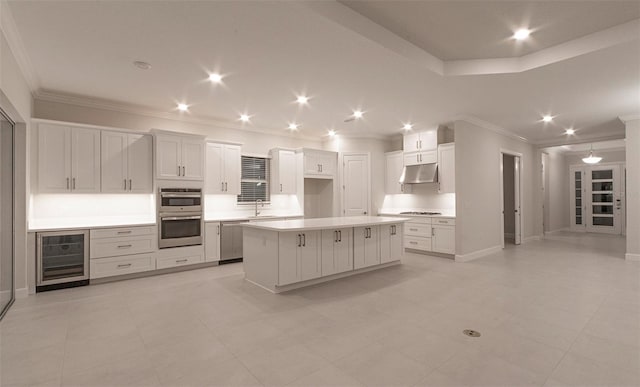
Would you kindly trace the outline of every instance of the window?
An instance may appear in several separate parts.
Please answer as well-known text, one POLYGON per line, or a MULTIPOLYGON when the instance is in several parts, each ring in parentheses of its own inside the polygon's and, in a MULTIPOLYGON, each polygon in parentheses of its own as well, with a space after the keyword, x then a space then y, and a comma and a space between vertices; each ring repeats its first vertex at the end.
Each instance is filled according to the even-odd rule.
POLYGON ((237 198, 238 204, 248 204, 255 203, 258 199, 266 203, 270 201, 270 191, 269 187, 270 175, 270 160, 266 158, 243 156, 241 158, 241 193, 237 198))

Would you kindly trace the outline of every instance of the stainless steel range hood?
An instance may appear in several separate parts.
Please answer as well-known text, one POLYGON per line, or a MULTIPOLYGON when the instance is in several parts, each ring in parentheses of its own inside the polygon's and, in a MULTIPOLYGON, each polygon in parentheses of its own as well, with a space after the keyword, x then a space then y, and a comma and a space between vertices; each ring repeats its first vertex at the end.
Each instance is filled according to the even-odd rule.
POLYGON ((432 163, 428 164, 424 164, 405 166, 399 182, 403 184, 411 184, 432 183, 438 181, 437 172, 437 163, 432 163))

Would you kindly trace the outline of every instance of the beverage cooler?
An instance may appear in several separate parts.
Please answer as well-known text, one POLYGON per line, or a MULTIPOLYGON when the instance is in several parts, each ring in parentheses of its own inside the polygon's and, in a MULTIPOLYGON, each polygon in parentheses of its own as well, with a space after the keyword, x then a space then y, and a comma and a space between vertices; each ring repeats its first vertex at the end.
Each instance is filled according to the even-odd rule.
POLYGON ((84 230, 72 231, 48 232, 37 233, 37 292, 75 286, 87 285, 89 281, 89 230, 84 230))

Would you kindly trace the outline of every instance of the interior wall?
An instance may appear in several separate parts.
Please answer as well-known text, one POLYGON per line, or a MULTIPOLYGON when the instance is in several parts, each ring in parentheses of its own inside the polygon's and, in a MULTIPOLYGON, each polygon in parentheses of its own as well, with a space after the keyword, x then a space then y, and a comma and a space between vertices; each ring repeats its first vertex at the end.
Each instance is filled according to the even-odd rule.
POLYGON ((640 118, 626 122, 626 156, 627 178, 626 192, 627 206, 627 248, 626 259, 633 260, 640 260, 640 215, 640 183, 640 179, 636 178, 640 175, 640 118))
POLYGON ((552 232, 568 228, 570 225, 570 191, 569 184, 570 180, 569 171, 569 165, 566 157, 562 153, 556 152, 549 152, 547 157, 546 174, 547 181, 546 188, 546 192, 548 196, 548 200, 546 204, 546 210, 548 214, 546 228, 545 232, 552 232))
MULTIPOLYGON (((340 152, 368 152, 370 155, 370 163, 371 177, 370 181, 371 187, 371 196, 370 198, 372 215, 377 214, 379 209, 382 208, 385 195, 384 188, 385 180, 384 182, 385 160, 384 153, 390 151, 393 145, 391 141, 387 140, 370 138, 354 138, 337 135, 327 141, 323 144, 325 150, 340 152)), ((339 161, 338 169, 342 168, 339 161)), ((335 199, 340 201, 340 198, 335 199)))
MULTIPOLYGON (((26 256, 27 246, 27 205, 26 200, 28 189, 28 182, 26 176, 28 176, 28 143, 30 127, 30 118, 32 114, 33 106, 30 88, 5 35, 6 26, 2 23, 0 35, 0 105, 11 117, 16 123, 14 142, 15 146, 14 159, 15 192, 14 212, 15 220, 14 226, 15 230, 14 248, 15 260, 15 286, 17 290, 16 296, 22 296, 27 294, 26 268, 27 264, 26 256)), ((0 4, 0 14, 7 5, 3 0, 0 4)))
POLYGON ((521 204, 523 225, 522 235, 523 241, 541 236, 542 232, 542 218, 540 189, 541 179, 539 171, 541 160, 541 153, 532 145, 464 121, 455 121, 454 125, 456 148, 456 255, 464 255, 500 247, 502 243, 501 226, 502 219, 500 197, 500 166, 501 150, 507 150, 523 154, 523 167, 521 172, 523 200, 521 204))
POLYGON ((503 195, 504 215, 503 213, 504 221, 504 235, 505 239, 513 239, 515 236, 515 175, 514 177, 515 169, 514 163, 515 159, 513 156, 504 154, 503 157, 503 195))

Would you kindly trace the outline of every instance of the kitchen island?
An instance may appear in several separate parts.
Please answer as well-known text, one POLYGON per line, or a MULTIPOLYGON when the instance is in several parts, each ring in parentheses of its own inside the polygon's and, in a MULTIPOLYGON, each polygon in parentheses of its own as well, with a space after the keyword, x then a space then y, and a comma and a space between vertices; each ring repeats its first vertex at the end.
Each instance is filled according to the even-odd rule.
POLYGON ((392 217, 358 216, 356 217, 344 217, 267 221, 243 224, 243 242, 245 279, 272 292, 276 293, 398 264, 403 254, 403 223, 409 219, 392 217))

